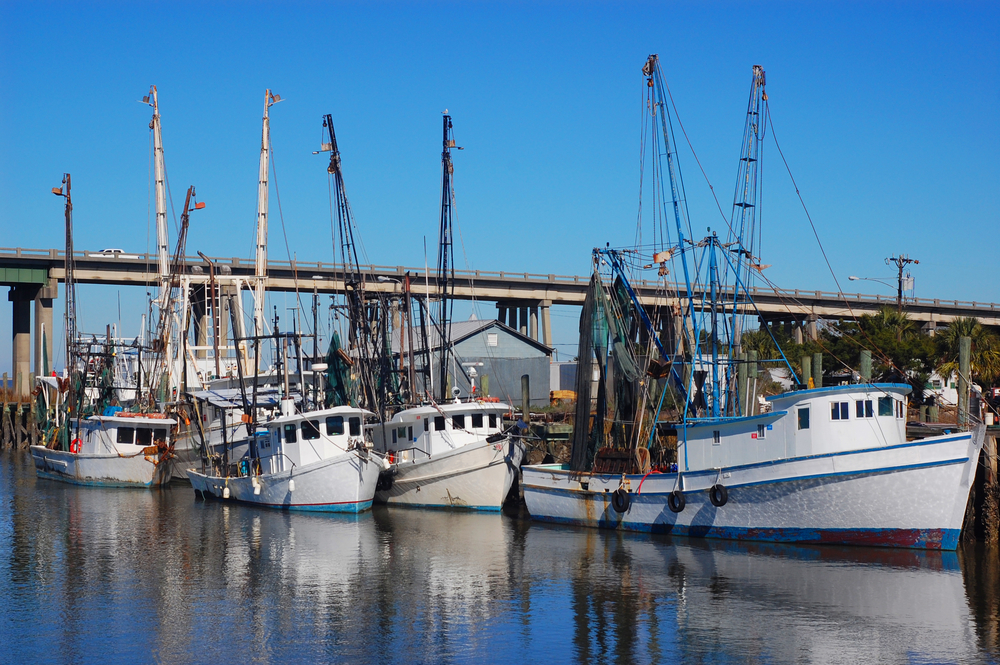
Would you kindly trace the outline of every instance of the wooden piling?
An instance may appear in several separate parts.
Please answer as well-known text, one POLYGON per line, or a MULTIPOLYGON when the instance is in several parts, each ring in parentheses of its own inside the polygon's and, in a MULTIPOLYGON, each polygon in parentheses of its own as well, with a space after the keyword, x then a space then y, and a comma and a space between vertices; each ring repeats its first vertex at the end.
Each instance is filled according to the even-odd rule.
POLYGON ((823 386, 823 354, 819 352, 813 354, 812 367, 812 374, 814 379, 815 387, 819 388, 823 386))
POLYGON ((967 425, 969 422, 969 405, 971 345, 971 337, 960 337, 959 360, 958 421, 958 425, 967 425))
POLYGON ((1000 539, 1000 493, 997 480, 997 456, 996 435, 990 434, 985 437, 982 455, 984 463, 983 501, 981 509, 981 519, 985 542, 989 545, 995 545, 1000 539))
POLYGON ((801 358, 801 379, 802 383, 805 387, 809 387, 809 384, 811 376, 812 357, 808 355, 803 355, 801 358))
POLYGON ((872 355, 870 350, 865 349, 860 352, 860 369, 861 381, 864 383, 871 383, 872 377, 872 355))

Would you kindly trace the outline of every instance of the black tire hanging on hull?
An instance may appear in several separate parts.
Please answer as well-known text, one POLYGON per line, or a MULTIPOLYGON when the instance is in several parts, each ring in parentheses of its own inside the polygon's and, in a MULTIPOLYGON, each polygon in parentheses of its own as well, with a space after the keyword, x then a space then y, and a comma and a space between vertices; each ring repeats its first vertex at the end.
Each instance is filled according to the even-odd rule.
POLYGON ((617 513, 624 513, 629 510, 631 502, 631 497, 629 492, 622 487, 621 487, 612 493, 612 506, 617 513))
POLYGON ((668 496, 667 501, 668 507, 672 512, 677 513, 683 511, 686 505, 686 500, 683 493, 679 490, 673 490, 668 496))
POLYGON ((728 490, 724 485, 716 484, 709 489, 710 501, 714 506, 719 507, 726 505, 728 498, 728 490))

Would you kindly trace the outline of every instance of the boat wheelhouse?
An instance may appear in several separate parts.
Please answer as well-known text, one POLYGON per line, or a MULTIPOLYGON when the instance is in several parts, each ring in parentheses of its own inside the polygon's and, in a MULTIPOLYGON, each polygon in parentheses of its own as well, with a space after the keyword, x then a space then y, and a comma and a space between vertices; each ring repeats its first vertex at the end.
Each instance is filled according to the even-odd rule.
POLYGON ((39 476, 82 485, 151 487, 168 483, 171 477, 172 457, 172 438, 177 422, 160 414, 133 414, 120 411, 114 415, 92 416, 78 423, 71 421, 72 441, 68 451, 50 449, 44 446, 31 446, 30 450, 39 476))
POLYGON ((376 450, 384 453, 395 466, 384 475, 375 499, 380 502, 412 506, 499 510, 511 487, 524 454, 524 444, 503 427, 503 416, 511 410, 507 404, 483 400, 457 401, 448 403, 425 405, 400 411, 387 423, 372 426, 376 450))
POLYGON ((188 476, 198 496, 232 500, 270 507, 323 512, 361 512, 371 507, 380 473, 384 468, 382 457, 373 453, 365 437, 364 420, 370 413, 361 409, 345 406, 295 413, 292 398, 285 397, 281 416, 258 425, 253 436, 239 439, 228 444, 222 452, 215 451, 205 459, 202 470, 188 468, 188 476))

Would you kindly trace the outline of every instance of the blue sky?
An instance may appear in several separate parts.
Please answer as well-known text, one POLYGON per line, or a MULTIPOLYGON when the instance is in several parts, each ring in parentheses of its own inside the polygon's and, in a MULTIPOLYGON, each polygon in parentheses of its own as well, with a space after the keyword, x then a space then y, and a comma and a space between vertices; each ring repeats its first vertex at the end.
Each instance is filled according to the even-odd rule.
MULTIPOLYGON (((66 171, 73 173, 77 249, 151 249, 148 106, 136 103, 154 82, 159 90, 168 176, 177 212, 191 183, 209 207, 192 219, 189 254, 252 256, 262 95, 268 86, 287 100, 272 108, 272 136, 281 208, 272 188, 270 257, 332 260, 325 157, 317 156, 322 114, 333 113, 343 158, 346 184, 369 260, 382 265, 421 265, 425 235, 433 253, 437 229, 440 177, 440 112, 449 108, 462 152, 455 154, 457 213, 464 249, 457 247, 457 264, 475 269, 584 274, 594 245, 628 245, 635 235, 643 64, 648 54, 658 53, 685 127, 728 213, 753 64, 764 65, 774 128, 838 276, 892 277, 882 259, 903 252, 921 260, 914 270, 917 296, 998 301, 994 270, 1000 184, 1000 12, 995 4, 979 3, 403 3, 4 3, 0 12, 0 246, 51 247, 63 245, 61 200, 48 193, 66 171), (289 249, 280 235, 283 216, 289 249)), ((772 143, 765 145, 763 247, 770 278, 783 287, 836 290, 772 143)), ((695 228, 719 224, 718 212, 689 152, 680 153, 695 228)), ((102 330, 118 289, 89 287, 80 291, 82 329, 102 330)), ((134 335, 145 293, 122 288, 123 330, 134 335)), ((0 370, 10 369, 10 307, 0 305, 0 370)), ((574 313, 556 312, 556 343, 575 343, 574 313)), ((866 291, 892 294, 889 288, 868 282, 866 291)))

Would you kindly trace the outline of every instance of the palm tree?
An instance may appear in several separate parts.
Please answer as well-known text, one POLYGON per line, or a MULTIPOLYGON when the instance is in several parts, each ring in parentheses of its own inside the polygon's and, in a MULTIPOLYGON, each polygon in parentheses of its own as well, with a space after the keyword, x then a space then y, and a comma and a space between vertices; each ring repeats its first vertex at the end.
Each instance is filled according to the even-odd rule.
POLYGON ((970 337, 972 341, 971 358, 971 378, 990 384, 1000 376, 1000 338, 989 328, 980 324, 977 318, 969 317, 953 319, 937 337, 940 350, 936 372, 946 380, 959 369, 958 361, 960 337, 970 337))
POLYGON ((908 316, 905 312, 900 312, 889 307, 882 307, 877 314, 869 315, 860 316, 859 325, 869 334, 883 331, 890 332, 897 342, 901 342, 905 339, 911 338, 919 332, 917 325, 908 316))

